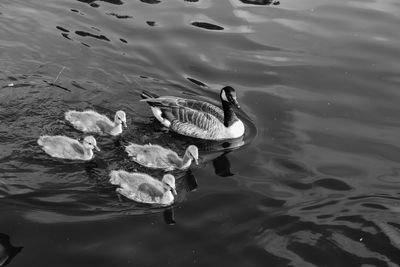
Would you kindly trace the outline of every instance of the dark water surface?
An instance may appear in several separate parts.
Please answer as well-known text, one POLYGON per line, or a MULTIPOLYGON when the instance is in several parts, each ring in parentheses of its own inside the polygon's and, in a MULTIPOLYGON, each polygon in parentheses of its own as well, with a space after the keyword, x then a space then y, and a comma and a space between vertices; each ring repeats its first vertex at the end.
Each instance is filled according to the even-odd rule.
POLYGON ((400 2, 396 0, 304 0, 257 1, 233 0, 168 0, 97 1, 89 0, 1 0, 0 6, 0 232, 7 242, 0 243, 0 261, 10 266, 353 266, 400 266, 400 44, 400 2), (129 141, 162 144, 181 152, 195 140, 166 132, 153 118, 147 106, 139 101, 139 93, 144 89, 160 94, 205 98, 218 104, 218 90, 226 84, 236 88, 248 131, 242 143, 232 144, 225 150, 226 144, 195 143, 201 146, 201 163, 187 172, 175 173, 178 178, 178 198, 173 208, 165 209, 140 205, 119 196, 108 182, 108 174, 111 169, 145 170, 129 161, 121 146, 129 141), (120 108, 127 112, 129 128, 120 138, 97 138, 101 152, 90 163, 70 162, 51 159, 38 148, 36 141, 40 134, 64 134, 78 139, 83 136, 63 121, 65 110, 91 108, 110 115, 120 108), (11 247, 10 243, 19 250, 5 259, 11 247))

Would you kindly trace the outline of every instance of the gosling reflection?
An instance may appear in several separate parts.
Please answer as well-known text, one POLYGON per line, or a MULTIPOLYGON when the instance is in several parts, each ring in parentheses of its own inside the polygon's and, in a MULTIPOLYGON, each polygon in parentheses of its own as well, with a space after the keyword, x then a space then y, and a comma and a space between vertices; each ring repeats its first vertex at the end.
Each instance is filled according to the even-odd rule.
MULTIPOLYGON (((178 197, 181 200, 185 198, 187 193, 194 191, 197 189, 198 185, 197 181, 190 169, 181 177, 177 178, 177 186, 179 189, 178 197)), ((163 215, 165 223, 169 225, 175 225, 176 223, 174 211, 174 209, 172 205, 171 207, 169 207, 163 211, 163 215)))
POLYGON ((7 266, 16 255, 21 251, 23 247, 14 247, 10 242, 10 238, 7 234, 0 233, 0 267, 7 266))
POLYGON ((163 214, 164 220, 167 225, 175 225, 176 223, 174 215, 174 210, 171 206, 170 208, 164 210, 163 214))

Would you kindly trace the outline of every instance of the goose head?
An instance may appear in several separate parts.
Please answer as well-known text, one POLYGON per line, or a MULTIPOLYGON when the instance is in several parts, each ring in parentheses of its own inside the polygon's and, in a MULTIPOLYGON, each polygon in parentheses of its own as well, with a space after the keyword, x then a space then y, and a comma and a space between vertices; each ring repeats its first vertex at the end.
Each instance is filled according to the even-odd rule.
POLYGON ((235 89, 229 86, 226 86, 221 89, 220 96, 221 100, 229 103, 233 105, 238 108, 240 108, 240 106, 237 100, 237 98, 236 94, 235 89))
POLYGON ((122 125, 126 128, 127 127, 126 120, 126 113, 124 111, 120 110, 118 111, 117 111, 114 118, 114 122, 119 125, 120 124, 124 124, 122 125))
POLYGON ((86 136, 83 141, 83 147, 89 150, 97 149, 95 150, 99 151, 101 150, 97 147, 97 143, 94 137, 92 136, 86 136))
POLYGON ((175 184, 175 177, 173 175, 169 174, 165 174, 162 179, 162 183, 165 190, 168 191, 173 191, 171 192, 175 195, 177 195, 175 184))
POLYGON ((196 165, 198 165, 198 161, 199 155, 197 146, 194 145, 190 145, 186 150, 185 154, 194 160, 196 165))

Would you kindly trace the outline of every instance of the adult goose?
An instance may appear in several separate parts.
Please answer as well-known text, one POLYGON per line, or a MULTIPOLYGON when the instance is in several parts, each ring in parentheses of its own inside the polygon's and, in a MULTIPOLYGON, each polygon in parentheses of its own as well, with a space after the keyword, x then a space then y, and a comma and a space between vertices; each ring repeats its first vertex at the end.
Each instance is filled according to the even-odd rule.
POLYGON ((92 150, 95 149, 100 152, 100 150, 97 146, 96 139, 92 136, 86 136, 81 144, 78 140, 77 140, 64 136, 59 135, 57 136, 53 136, 43 135, 45 136, 40 136, 37 142, 42 148, 46 153, 53 157, 65 159, 78 160, 89 160, 93 158, 94 154, 92 150))
POLYGON ((193 159, 197 165, 198 163, 198 149, 195 145, 191 145, 187 148, 183 157, 179 157, 177 153, 169 149, 162 147, 158 145, 146 144, 148 145, 141 145, 132 143, 125 147, 125 151, 132 157, 132 160, 140 164, 149 168, 154 168, 163 169, 166 171, 171 171, 175 169, 183 170, 188 168, 191 164, 193 159))
POLYGON ((220 90, 220 97, 222 105, 222 109, 208 102, 171 96, 157 96, 148 92, 144 91, 141 95, 143 101, 149 104, 154 115, 163 125, 180 134, 192 137, 209 140, 220 140, 237 138, 243 136, 245 129, 243 122, 237 117, 233 109, 233 106, 240 108, 236 96, 235 90, 231 86, 226 86, 220 90))
POLYGON ((127 128, 126 121, 126 115, 124 111, 117 111, 114 117, 114 121, 112 121, 106 116, 98 113, 92 110, 80 111, 70 110, 65 113, 65 119, 69 121, 75 128, 83 132, 90 133, 97 133, 103 135, 110 135, 114 136, 118 135, 122 133, 122 125, 127 128))
POLYGON ((130 173, 123 170, 114 170, 110 172, 110 184, 117 185, 121 186, 116 191, 128 198, 141 203, 165 205, 171 205, 174 201, 174 195, 176 195, 175 183, 175 179, 173 175, 169 174, 164 175, 161 181, 158 180, 149 175, 142 173, 130 173))

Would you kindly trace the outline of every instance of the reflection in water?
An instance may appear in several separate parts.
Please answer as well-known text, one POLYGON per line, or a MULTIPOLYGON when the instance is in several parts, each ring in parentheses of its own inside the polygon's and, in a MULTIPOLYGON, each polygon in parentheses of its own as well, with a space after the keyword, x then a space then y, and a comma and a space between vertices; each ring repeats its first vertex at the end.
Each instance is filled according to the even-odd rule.
POLYGON ((0 233, 0 267, 2 267, 8 265, 15 256, 21 251, 23 247, 14 247, 10 242, 10 238, 7 234, 0 233))
POLYGON ((154 21, 146 21, 146 22, 148 25, 153 27, 156 26, 156 22, 154 21))
MULTIPOLYGON (((90 4, 93 7, 98 7, 99 5, 95 3, 98 0, 77 0, 77 1, 90 4)), ((122 1, 118 0, 101 0, 99 1, 105 2, 116 5, 122 5, 123 3, 122 1)))
POLYGON ((204 83, 193 78, 187 77, 187 81, 188 80, 197 85, 203 87, 207 87, 205 83, 204 85, 204 83))
MULTIPOLYGON (((176 176, 179 195, 179 199, 181 202, 186 195, 186 194, 197 189, 198 186, 197 181, 191 170, 189 168, 184 175, 180 177, 176 176)), ((163 214, 165 223, 169 225, 173 225, 176 224, 173 206, 170 207, 164 210, 163 214)), ((176 199, 175 202, 176 204, 176 199)))
POLYGON ((273 0, 240 0, 241 2, 246 4, 261 5, 279 5, 280 3, 279 1, 273 0))
POLYGON ((95 38, 101 40, 109 41, 111 40, 106 37, 107 36, 102 35, 98 35, 90 33, 83 31, 75 31, 75 35, 76 34, 83 37, 87 37, 87 36, 95 38))
POLYGON ((181 179, 182 181, 182 185, 181 185, 185 190, 187 192, 195 191, 196 190, 198 186, 197 181, 191 170, 189 169, 181 179))
POLYGON ((150 4, 157 4, 161 2, 162 1, 156 0, 139 0, 142 2, 150 4))
POLYGON ((191 24, 194 26, 205 29, 210 30, 224 30, 224 28, 220 26, 206 22, 192 22, 191 24))
POLYGON ((400 233, 399 229, 380 219, 376 219, 372 221, 381 229, 384 234, 388 237, 392 244, 394 246, 398 249, 400 249, 400 233))
POLYGON ((215 174, 220 176, 223 177, 227 177, 235 175, 230 170, 231 165, 227 155, 230 152, 226 152, 217 158, 213 160, 213 164, 215 172, 215 174))
POLYGON ((132 18, 132 16, 126 15, 120 15, 116 13, 110 12, 112 13, 107 13, 107 15, 113 16, 119 19, 128 19, 132 18))
POLYGON ((165 223, 169 225, 175 225, 176 223, 174 216, 174 211, 172 207, 168 207, 170 208, 165 209, 163 213, 165 223))

